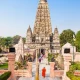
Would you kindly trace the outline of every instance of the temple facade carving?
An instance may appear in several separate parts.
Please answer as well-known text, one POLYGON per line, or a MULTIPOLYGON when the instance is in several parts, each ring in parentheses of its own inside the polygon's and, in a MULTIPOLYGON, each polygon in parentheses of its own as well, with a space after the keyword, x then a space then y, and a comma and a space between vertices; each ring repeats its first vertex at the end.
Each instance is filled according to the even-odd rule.
POLYGON ((34 25, 33 32, 32 31, 30 27, 30 25, 27 31, 26 38, 26 40, 25 49, 29 48, 30 49, 38 49, 39 53, 43 53, 47 51, 47 48, 49 52, 52 53, 60 53, 60 44, 59 35, 58 28, 56 28, 54 29, 54 33, 52 32, 52 28, 50 14, 47 0, 40 0, 38 5, 36 17, 34 25))
POLYGON ((19 43, 15 45, 16 49, 16 58, 17 62, 19 60, 19 56, 22 56, 20 55, 24 56, 24 54, 28 53, 32 54, 35 53, 35 50, 39 50, 37 52, 40 54, 46 54, 44 55, 48 56, 48 53, 60 53, 60 42, 58 28, 55 28, 53 33, 52 31, 52 28, 50 14, 48 6, 48 4, 47 0, 40 0, 38 6, 36 17, 33 30, 32 31, 30 26, 29 26, 26 32, 26 40, 25 45, 23 42, 21 37, 19 43))

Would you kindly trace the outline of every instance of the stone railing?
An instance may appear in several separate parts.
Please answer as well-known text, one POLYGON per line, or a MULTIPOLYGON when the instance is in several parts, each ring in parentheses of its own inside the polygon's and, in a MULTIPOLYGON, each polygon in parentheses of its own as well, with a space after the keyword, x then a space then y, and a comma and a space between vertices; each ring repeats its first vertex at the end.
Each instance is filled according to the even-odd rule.
POLYGON ((54 76, 61 77, 63 76, 64 72, 64 70, 54 70, 54 76))
POLYGON ((80 70, 75 70, 74 73, 75 76, 80 76, 80 70))
POLYGON ((64 70, 54 70, 54 68, 55 62, 50 62, 50 77, 52 78, 53 76, 53 78, 57 76, 58 77, 62 77, 64 73, 64 70))
POLYGON ((32 76, 28 70, 14 70, 15 75, 18 76, 30 77, 32 77, 32 76))
POLYGON ((16 77, 19 76, 32 77, 32 62, 28 62, 28 66, 26 67, 29 69, 25 70, 15 70, 15 53, 9 53, 8 56, 8 61, 9 59, 8 64, 8 70, 0 70, 0 74, 2 74, 8 71, 11 71, 11 75, 8 80, 14 79, 15 80, 16 80, 15 75, 16 77))
POLYGON ((2 74, 9 71, 10 70, 0 70, 0 74, 2 74))
POLYGON ((65 54, 64 57, 64 61, 68 61, 66 62, 72 61, 72 54, 65 54))

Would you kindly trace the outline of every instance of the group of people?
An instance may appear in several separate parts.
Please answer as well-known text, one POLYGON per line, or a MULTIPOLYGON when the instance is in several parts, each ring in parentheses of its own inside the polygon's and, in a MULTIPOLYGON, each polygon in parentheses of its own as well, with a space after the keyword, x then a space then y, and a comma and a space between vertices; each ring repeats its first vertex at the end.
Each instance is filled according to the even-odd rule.
POLYGON ((39 62, 41 62, 41 61, 43 57, 43 56, 42 54, 39 58, 39 62))
POLYGON ((42 62, 40 61, 44 59, 43 58, 46 56, 42 54, 41 55, 39 58, 39 62, 42 62))
MULTIPOLYGON (((47 68, 43 67, 42 72, 42 77, 45 78, 46 74, 46 69, 47 68)), ((40 63, 42 59, 43 61, 44 55, 42 53, 41 56, 39 57, 39 61, 40 63)))

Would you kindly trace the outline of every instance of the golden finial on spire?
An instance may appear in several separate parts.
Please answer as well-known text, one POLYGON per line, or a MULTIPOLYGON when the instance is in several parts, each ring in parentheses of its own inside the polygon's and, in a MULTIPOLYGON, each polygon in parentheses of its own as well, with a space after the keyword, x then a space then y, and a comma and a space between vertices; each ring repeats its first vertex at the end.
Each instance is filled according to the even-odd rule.
POLYGON ((47 2, 47 0, 40 0, 40 2, 47 2))

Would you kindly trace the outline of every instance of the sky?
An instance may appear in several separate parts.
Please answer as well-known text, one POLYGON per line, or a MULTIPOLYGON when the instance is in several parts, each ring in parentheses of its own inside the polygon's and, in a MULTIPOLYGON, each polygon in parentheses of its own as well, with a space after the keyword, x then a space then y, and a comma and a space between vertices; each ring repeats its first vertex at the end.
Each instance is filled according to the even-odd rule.
MULTIPOLYGON (((39 1, 40 0, 0 0, 0 36, 6 37, 11 36, 19 35, 25 37, 26 37, 26 32, 28 28, 28 27, 30 24, 32 31, 34 26, 36 15, 37 9, 39 1)), ((70 29, 74 31, 75 33, 80 30, 80 0, 47 0, 48 2, 50 14, 52 27, 53 33, 54 31, 54 27, 55 29, 56 25, 59 31, 60 34, 63 30, 68 29, 70 29)))

